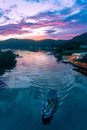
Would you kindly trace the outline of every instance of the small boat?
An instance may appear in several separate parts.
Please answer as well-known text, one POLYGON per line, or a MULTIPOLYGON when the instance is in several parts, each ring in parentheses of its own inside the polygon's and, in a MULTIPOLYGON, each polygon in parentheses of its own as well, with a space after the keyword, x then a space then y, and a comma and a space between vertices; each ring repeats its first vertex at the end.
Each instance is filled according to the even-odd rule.
POLYGON ((62 62, 65 63, 69 63, 69 61, 67 59, 63 59, 62 62))
POLYGON ((58 97, 53 97, 55 98, 51 97, 53 98, 48 98, 46 102, 43 106, 41 112, 43 118, 46 119, 52 117, 55 112, 56 112, 58 103, 58 97))
POLYGON ((6 88, 7 86, 4 82, 0 80, 0 88, 6 88))

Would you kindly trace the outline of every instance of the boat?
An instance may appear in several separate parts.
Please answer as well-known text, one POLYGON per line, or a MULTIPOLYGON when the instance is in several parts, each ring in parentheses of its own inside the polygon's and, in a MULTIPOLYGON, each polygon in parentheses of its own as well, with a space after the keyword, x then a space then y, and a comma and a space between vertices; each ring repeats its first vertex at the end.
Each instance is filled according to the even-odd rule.
POLYGON ((0 88, 6 88, 7 86, 4 82, 0 80, 0 88))
POLYGON ((68 63, 70 62, 66 59, 60 60, 64 63, 68 63))
POLYGON ((56 112, 58 104, 58 97, 51 97, 53 98, 48 98, 46 102, 43 106, 41 111, 42 117, 43 119, 47 119, 52 117, 55 112, 56 112))

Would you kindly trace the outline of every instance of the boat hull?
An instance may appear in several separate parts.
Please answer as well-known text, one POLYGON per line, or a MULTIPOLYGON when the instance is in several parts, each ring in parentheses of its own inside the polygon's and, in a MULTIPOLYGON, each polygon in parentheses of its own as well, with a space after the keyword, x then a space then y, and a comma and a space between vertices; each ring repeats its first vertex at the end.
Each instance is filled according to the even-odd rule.
POLYGON ((57 97, 55 98, 47 99, 47 100, 43 107, 41 112, 42 116, 44 119, 52 117, 55 112, 56 112, 58 104, 58 98, 57 97))

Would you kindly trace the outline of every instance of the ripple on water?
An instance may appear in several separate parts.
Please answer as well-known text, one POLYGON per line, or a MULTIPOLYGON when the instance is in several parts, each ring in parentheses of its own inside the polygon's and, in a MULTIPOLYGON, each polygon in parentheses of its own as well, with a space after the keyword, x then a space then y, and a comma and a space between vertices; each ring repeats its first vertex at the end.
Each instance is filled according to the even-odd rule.
MULTIPOLYGON (((79 116, 82 112, 82 111, 78 109, 79 108, 83 110, 84 110, 85 107, 83 105, 86 104, 86 100, 84 97, 85 94, 87 97, 87 88, 86 90, 87 82, 87 77, 84 76, 72 70, 72 66, 68 64, 64 64, 60 62, 59 63, 53 55, 49 55, 43 52, 30 52, 29 55, 27 51, 19 51, 19 52, 22 57, 17 59, 18 61, 16 67, 11 71, 6 72, 2 77, 0 77, 9 87, 8 89, 1 90, 0 93, 0 115, 1 113, 0 120, 0 128, 1 126, 3 130, 11 130, 15 125, 14 129, 19 130, 25 129, 25 124, 26 126, 26 130, 31 128, 31 129, 35 129, 36 127, 35 127, 36 125, 39 130, 41 123, 41 117, 40 113, 41 109, 41 105, 46 101, 48 97, 54 96, 58 96, 59 98, 59 104, 61 109, 57 109, 60 110, 56 112, 53 121, 53 126, 55 125, 57 129, 64 130, 68 128, 71 130, 72 127, 68 125, 72 122, 71 121, 69 122, 70 118, 71 119, 73 123, 75 119, 75 123, 76 121, 79 116), (73 117, 75 110, 76 112, 77 117, 73 117), (84 102, 84 103, 82 106, 82 103, 80 106, 80 101, 84 102), (76 110, 75 106, 76 108, 77 106, 77 111, 76 110), (69 118, 66 117, 68 116, 69 118)), ((49 126, 50 130, 54 128, 49 126)), ((42 130, 43 126, 41 126, 42 130)), ((47 128, 49 127, 44 127, 47 128)), ((78 129, 81 130, 83 129, 78 129)))
POLYGON ((22 57, 17 59, 17 66, 11 72, 7 72, 3 75, 3 79, 6 80, 7 85, 8 83, 9 88, 30 88, 31 86, 38 87, 42 89, 48 88, 49 89, 57 90, 57 92, 60 97, 64 97, 71 89, 73 86, 74 80, 75 80, 73 76, 72 69, 71 71, 70 65, 66 65, 60 62, 57 62, 56 58, 52 55, 47 55, 46 53, 42 52, 32 52, 28 54, 28 52, 26 51, 21 51, 19 52, 22 57))
POLYGON ((57 62, 56 58, 52 55, 47 55, 46 53, 42 52, 32 52, 28 54, 28 52, 26 51, 21 51, 19 52, 22 57, 17 59, 17 66, 10 72, 6 72, 4 76, 3 74, 3 79, 7 81, 6 82, 10 88, 29 88, 31 86, 37 87, 44 88, 54 89, 58 91, 59 96, 63 96, 62 97, 65 95, 66 91, 70 90, 73 86, 74 79, 69 65, 66 65, 60 62, 57 62))

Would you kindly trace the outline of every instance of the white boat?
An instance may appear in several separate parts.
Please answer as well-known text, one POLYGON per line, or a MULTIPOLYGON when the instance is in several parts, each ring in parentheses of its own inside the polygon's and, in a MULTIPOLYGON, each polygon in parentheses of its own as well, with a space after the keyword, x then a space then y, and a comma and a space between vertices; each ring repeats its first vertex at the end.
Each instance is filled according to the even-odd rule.
POLYGON ((67 59, 63 59, 62 62, 65 63, 69 63, 69 61, 67 59))

